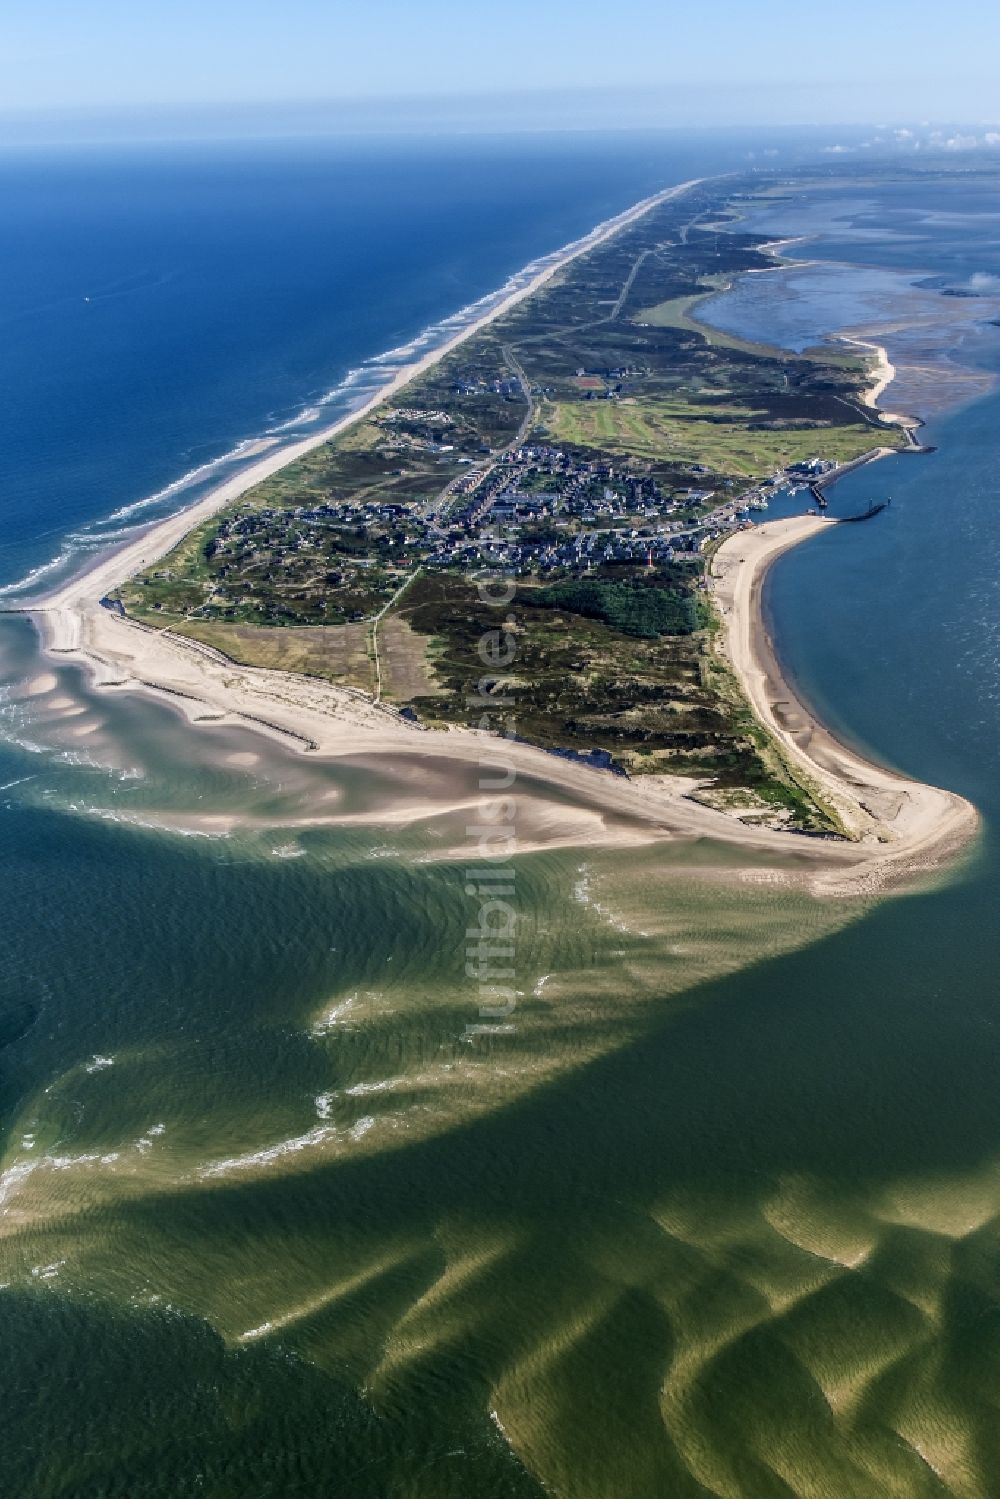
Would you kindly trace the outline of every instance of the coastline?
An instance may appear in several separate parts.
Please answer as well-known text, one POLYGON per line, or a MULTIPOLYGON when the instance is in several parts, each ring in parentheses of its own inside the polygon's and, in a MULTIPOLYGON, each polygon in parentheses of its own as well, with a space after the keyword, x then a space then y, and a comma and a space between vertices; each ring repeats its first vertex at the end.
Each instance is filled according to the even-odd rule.
POLYGON ((95 563, 49 594, 21 606, 17 612, 45 612, 52 615, 100 598, 145 566, 172 550, 184 536, 227 504, 358 423, 457 348, 547 284, 562 269, 661 204, 681 195, 706 179, 696 177, 660 191, 598 225, 581 238, 535 262, 541 267, 532 278, 440 345, 404 367, 360 407, 300 441, 274 452, 269 443, 266 457, 217 486, 199 500, 141 531, 135 539, 102 553, 95 563))
POLYGON ((873 380, 864 397, 865 404, 878 412, 884 421, 902 428, 915 449, 921 447, 913 434, 923 423, 919 417, 896 412, 885 411, 878 404, 881 397, 896 377, 897 371, 890 359, 886 347, 881 343, 848 334, 835 335, 838 342, 867 351, 875 357, 872 369, 873 380))
MULTIPOLYGON (((980 820, 976 807, 955 793, 922 783, 870 760, 842 743, 813 713, 786 672, 766 625, 762 599, 768 571, 786 551, 843 522, 820 513, 770 521, 727 537, 712 557, 707 583, 723 625, 720 648, 752 710, 785 759, 834 811, 854 844, 874 849, 863 872, 855 870, 848 883, 849 893, 874 893, 911 882, 915 877, 945 865, 977 834, 980 820)), ((878 403, 898 373, 884 344, 840 333, 834 339, 872 355, 871 380, 863 395, 865 405, 905 433, 911 454, 927 451, 914 435, 923 422, 918 416, 885 411, 878 403)), ((879 444, 869 453, 824 475, 813 488, 817 496, 853 469, 895 454, 898 450, 879 444)), ((760 247, 777 261, 773 269, 807 263, 780 258, 778 251, 796 240, 782 238, 760 247)), ((834 874, 825 883, 826 894, 847 893, 834 874)))
MULTIPOLYGON (((843 746, 811 713, 782 672, 762 614, 762 589, 769 568, 784 552, 840 522, 809 515, 775 521, 729 536, 714 556, 709 584, 725 628, 722 649, 755 715, 797 771, 838 812, 850 839, 817 839, 746 823, 693 797, 703 783, 681 776, 623 778, 548 754, 540 748, 467 729, 426 730, 359 693, 314 678, 237 665, 208 646, 128 621, 101 607, 74 615, 82 630, 70 643, 45 642, 49 655, 83 662, 98 689, 127 688, 166 703, 195 726, 240 726, 268 736, 299 753, 335 758, 378 757, 420 770, 504 763, 521 775, 554 790, 542 835, 518 839, 519 852, 558 846, 609 846, 704 838, 797 862, 795 870, 775 871, 775 879, 801 884, 820 897, 867 897, 905 884, 946 864, 976 832, 979 815, 964 799, 882 768, 843 746), (579 802, 572 817, 561 804, 568 792, 579 802)), ((471 807, 465 795, 407 798, 359 820, 399 827, 471 807)), ((438 857, 461 857, 461 850, 442 848, 438 857)), ((525 830, 537 820, 529 810, 525 830)))
MULTIPOLYGON (((834 807, 853 841, 819 840, 750 824, 690 797, 702 783, 678 775, 621 779, 525 745, 469 730, 428 731, 360 692, 292 673, 240 666, 209 646, 123 618, 101 606, 100 600, 145 565, 170 551, 189 531, 247 490, 356 423, 466 340, 543 286, 565 266, 661 203, 685 192, 702 179, 692 179, 644 200, 545 261, 535 276, 466 328, 401 371, 361 408, 301 442, 268 454, 197 502, 112 551, 48 597, 20 609, 35 619, 46 654, 82 663, 98 689, 129 688, 165 701, 192 723, 240 725, 268 735, 297 751, 325 756, 400 755, 474 763, 501 756, 526 774, 636 824, 627 834, 600 819, 592 841, 607 842, 706 837, 799 858, 802 876, 818 893, 855 894, 874 892, 944 862, 976 830, 977 814, 963 799, 884 770, 843 747, 815 720, 783 677, 761 616, 761 590, 767 570, 781 553, 834 522, 810 515, 766 524, 727 538, 714 557, 709 582, 725 624, 723 649, 753 711, 790 763, 834 807)), ((878 356, 866 402, 873 408, 895 373, 883 348, 866 344, 878 356)), ((406 809, 386 812, 386 821, 408 820, 406 809)), ((869 461, 894 450, 878 447, 860 461, 869 461)), ((411 810, 411 821, 430 814, 424 804, 411 810)))
POLYGON ((957 794, 919 782, 875 763, 844 745, 810 710, 784 672, 767 629, 762 606, 763 590, 769 569, 788 550, 843 522, 816 515, 805 515, 769 522, 726 538, 712 560, 709 587, 724 624, 721 647, 753 711, 787 759, 834 809, 851 838, 871 851, 862 887, 874 893, 943 864, 976 833, 980 820, 974 807, 957 794))
MULTIPOLYGON (((881 851, 870 859, 867 871, 850 879, 852 894, 863 888, 873 893, 912 881, 915 876, 943 866, 978 833, 980 819, 976 808, 958 794, 918 781, 866 757, 843 743, 813 712, 785 670, 766 623, 762 598, 769 570, 785 552, 843 521, 819 513, 766 522, 726 538, 713 556, 707 582, 723 624, 721 648, 753 712, 792 767, 832 807, 852 841, 881 851)), ((871 380, 863 396, 865 405, 905 433, 910 453, 929 452, 914 435, 923 422, 918 416, 886 411, 878 403, 898 373, 884 344, 840 333, 834 339, 872 355, 871 380)), ((880 444, 869 453, 824 475, 813 488, 817 495, 852 470, 900 451, 880 444)), ((760 247, 778 259, 777 250, 792 241, 781 239, 760 247)), ((835 875, 826 885, 828 893, 840 893, 835 875)))
MULTIPOLYGON (((913 450, 924 450, 913 434, 925 424, 928 398, 936 411, 977 399, 996 384, 996 376, 971 367, 960 370, 951 363, 927 365, 921 357, 894 366, 882 341, 888 332, 899 334, 926 325, 926 320, 909 321, 896 319, 871 327, 859 324, 822 335, 820 341, 865 350, 875 357, 873 385, 864 398, 867 406, 880 411, 885 420, 901 427, 906 432, 913 450), (888 386, 900 376, 907 382, 909 410, 924 409, 924 417, 898 412, 882 411, 877 403, 888 386), (959 387, 951 401, 941 401, 942 375, 947 372, 945 387, 959 387)), ((776 272, 807 269, 829 263, 787 252, 817 237, 813 234, 797 234, 764 241, 756 249, 773 263, 768 266, 738 273, 748 277, 771 275, 776 272)), ((698 318, 698 307, 732 289, 732 279, 725 286, 694 297, 684 316, 707 337, 736 338, 763 353, 788 353, 781 345, 768 345, 730 332, 698 318)), ((974 320, 982 316, 978 310, 970 314, 974 320)), ((952 306, 949 322, 957 316, 952 306)), ((740 215, 744 223, 748 216, 740 215)))

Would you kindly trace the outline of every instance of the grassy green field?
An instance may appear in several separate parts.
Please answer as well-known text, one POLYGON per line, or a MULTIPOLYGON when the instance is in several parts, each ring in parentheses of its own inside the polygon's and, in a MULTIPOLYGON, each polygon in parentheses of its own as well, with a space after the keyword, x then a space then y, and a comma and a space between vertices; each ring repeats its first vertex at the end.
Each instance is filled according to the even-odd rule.
POLYGON ((701 406, 679 400, 651 400, 633 403, 608 401, 546 404, 541 416, 553 439, 591 448, 625 452, 643 458, 703 465, 721 475, 751 479, 765 476, 776 469, 817 456, 843 463, 853 460, 880 444, 892 445, 898 440, 893 432, 877 430, 862 422, 834 425, 753 429, 751 424, 765 419, 767 413, 733 405, 701 406))
POLYGON ((642 309, 635 314, 632 320, 636 325, 679 329, 699 334, 711 347, 733 349, 752 354, 764 354, 773 355, 779 352, 769 346, 755 343, 699 322, 694 315, 694 309, 709 296, 714 295, 714 291, 700 291, 695 293, 671 298, 653 306, 642 309))

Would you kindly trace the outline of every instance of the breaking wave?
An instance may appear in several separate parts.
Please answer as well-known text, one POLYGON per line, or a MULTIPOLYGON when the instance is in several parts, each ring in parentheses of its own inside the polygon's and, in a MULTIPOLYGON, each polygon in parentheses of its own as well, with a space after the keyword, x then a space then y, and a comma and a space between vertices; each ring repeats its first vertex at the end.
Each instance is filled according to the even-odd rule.
POLYGON ((117 541, 134 536, 140 527, 165 519, 207 495, 221 478, 232 479, 244 464, 250 465, 265 444, 270 450, 318 435, 334 422, 352 414, 392 383, 410 364, 443 347, 572 252, 580 250, 631 212, 631 207, 601 223, 585 235, 528 263, 496 288, 422 329, 408 341, 376 355, 348 371, 322 395, 309 397, 301 410, 284 419, 272 419, 256 434, 247 436, 223 453, 191 467, 160 489, 118 507, 111 513, 64 537, 57 554, 16 580, 0 586, 0 595, 28 604, 39 601, 38 585, 63 582, 79 570, 81 559, 117 541), (120 521, 135 523, 122 529, 120 521))

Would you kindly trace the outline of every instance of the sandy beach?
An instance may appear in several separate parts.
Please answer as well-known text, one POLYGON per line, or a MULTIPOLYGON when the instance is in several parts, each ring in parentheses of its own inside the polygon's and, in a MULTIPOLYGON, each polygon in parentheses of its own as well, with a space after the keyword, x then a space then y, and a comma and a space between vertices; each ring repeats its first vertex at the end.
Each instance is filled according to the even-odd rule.
MULTIPOLYGON (((131 622, 83 598, 43 616, 51 659, 82 661, 100 690, 130 689, 157 696, 196 725, 238 725, 258 731, 303 754, 379 762, 400 777, 399 795, 380 812, 357 819, 392 826, 471 814, 470 777, 476 767, 514 767, 519 852, 559 846, 624 846, 664 840, 709 838, 775 856, 783 879, 803 883, 821 896, 874 894, 941 867, 976 832, 977 814, 963 799, 879 767, 838 743, 803 705, 781 671, 762 619, 761 590, 768 568, 786 549, 818 537, 837 522, 803 515, 750 528, 726 539, 713 560, 710 586, 724 625, 723 648, 756 714, 804 777, 841 818, 851 841, 821 840, 750 824, 691 798, 700 783, 678 775, 626 779, 550 755, 541 750, 467 730, 429 731, 402 719, 394 710, 316 678, 240 666, 202 644, 131 622)), ((40 691, 56 691, 56 679, 39 679, 40 691)), ((440 857, 462 857, 463 849, 448 846, 440 857)))
POLYGON ((921 423, 915 417, 883 410, 879 405, 880 398, 896 377, 897 371, 889 358, 887 350, 883 344, 856 336, 843 334, 839 336, 839 341, 851 347, 862 349, 873 355, 872 382, 866 391, 864 399, 868 406, 879 411, 884 420, 902 427, 911 433, 921 423))
POLYGON ((97 604, 102 597, 147 565, 171 551, 186 534, 232 501, 357 423, 454 350, 538 290, 575 259, 588 252, 659 205, 683 194, 704 179, 691 179, 646 198, 558 252, 542 258, 539 270, 529 281, 442 344, 403 368, 361 407, 296 444, 275 448, 264 438, 249 451, 267 453, 259 461, 213 489, 198 502, 144 530, 137 538, 100 556, 95 564, 39 602, 38 609, 47 613, 56 644, 68 645, 76 632, 76 624, 68 618, 97 604))
MULTIPOLYGON (((723 648, 755 712, 788 757, 839 815, 851 841, 818 840, 758 825, 691 799, 699 783, 670 775, 627 779, 558 758, 525 744, 502 742, 467 730, 428 732, 359 692, 306 676, 240 666, 206 645, 122 618, 99 602, 137 571, 170 551, 189 530, 264 479, 355 423, 454 348, 542 286, 569 262, 694 183, 684 183, 649 198, 544 262, 537 275, 453 338, 399 373, 365 407, 292 447, 271 451, 195 505, 153 526, 136 539, 110 552, 32 610, 51 658, 83 663, 99 689, 139 691, 159 697, 195 724, 243 725, 308 755, 388 757, 426 767, 443 759, 459 768, 499 759, 533 781, 529 826, 545 830, 520 848, 593 843, 609 844, 708 837, 793 859, 798 877, 824 893, 855 894, 882 889, 944 862, 976 829, 975 810, 959 798, 877 767, 837 743, 809 713, 784 679, 762 621, 760 598, 765 571, 784 550, 813 537, 833 523, 812 515, 766 524, 727 538, 713 560, 711 588, 725 625, 723 648), (575 816, 552 803, 539 816, 538 782, 578 798, 575 816)), ((387 810, 384 821, 396 824, 463 809, 465 796, 442 794, 439 783, 432 797, 420 794, 387 810)), ((893 376, 883 349, 869 399, 874 404, 893 376)))
POLYGON ((978 820, 974 807, 956 794, 917 782, 869 761, 836 740, 803 703, 786 678, 766 628, 762 607, 762 591, 768 569, 786 550, 818 536, 840 523, 813 514, 768 522, 726 538, 713 559, 709 586, 724 624, 723 649, 758 719, 766 726, 788 759, 834 810, 858 847, 869 850, 863 879, 872 890, 902 881, 919 871, 942 863, 975 832, 978 820))

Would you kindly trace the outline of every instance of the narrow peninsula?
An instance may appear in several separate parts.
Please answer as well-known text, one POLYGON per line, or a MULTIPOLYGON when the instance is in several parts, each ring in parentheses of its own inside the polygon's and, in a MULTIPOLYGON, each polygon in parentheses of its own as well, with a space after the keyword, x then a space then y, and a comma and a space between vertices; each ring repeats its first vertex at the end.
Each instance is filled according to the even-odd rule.
POLYGON ((44 614, 51 649, 88 656, 101 681, 163 691, 195 720, 238 716, 313 750, 421 748, 436 729, 443 754, 472 756, 486 731, 504 735, 535 770, 547 751, 550 776, 604 772, 607 800, 647 809, 658 830, 769 842, 807 833, 841 866, 886 868, 886 853, 918 867, 969 834, 976 816, 962 799, 881 772, 842 750, 815 756, 816 733, 797 732, 772 706, 794 695, 745 643, 759 635, 759 584, 766 559, 825 525, 823 486, 846 468, 915 444, 908 419, 884 415, 874 401, 891 375, 882 350, 830 343, 795 354, 753 344, 698 324, 696 303, 742 272, 772 269, 774 248, 741 227, 739 209, 754 180, 690 182, 645 201, 546 262, 531 281, 328 433, 267 456, 186 513, 164 522, 49 600, 44 614), (753 515, 790 486, 812 491, 815 513, 768 547, 753 515), (486 671, 476 643, 500 625, 502 666, 486 671), (480 585, 499 576, 511 583, 502 619, 480 585))

